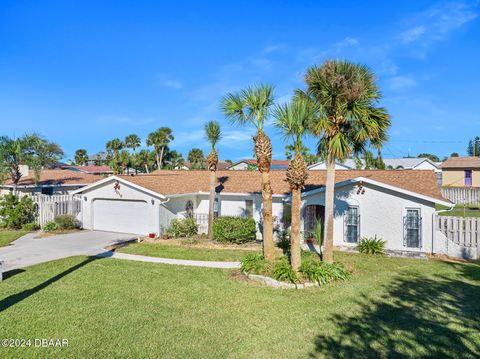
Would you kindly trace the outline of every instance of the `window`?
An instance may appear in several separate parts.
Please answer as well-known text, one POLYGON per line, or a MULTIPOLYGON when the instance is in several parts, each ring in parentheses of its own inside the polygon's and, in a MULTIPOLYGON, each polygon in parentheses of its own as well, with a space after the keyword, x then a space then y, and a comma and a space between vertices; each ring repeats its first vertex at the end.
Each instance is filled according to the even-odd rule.
POLYGON ((472 186, 472 170, 465 170, 464 173, 464 185, 467 186, 472 186))
POLYGON ((420 209, 407 209, 406 215, 404 218, 404 225, 405 229, 404 238, 404 246, 411 248, 421 248, 421 224, 420 209))
POLYGON ((41 194, 48 195, 53 195, 53 188, 51 187, 42 187, 41 190, 41 194))
POLYGON ((345 216, 345 241, 349 243, 354 243, 358 242, 358 240, 360 233, 359 229, 360 223, 360 218, 359 214, 358 207, 349 207, 345 216))
POLYGON ((252 218, 253 216, 253 200, 245 200, 245 216, 248 218, 252 218))

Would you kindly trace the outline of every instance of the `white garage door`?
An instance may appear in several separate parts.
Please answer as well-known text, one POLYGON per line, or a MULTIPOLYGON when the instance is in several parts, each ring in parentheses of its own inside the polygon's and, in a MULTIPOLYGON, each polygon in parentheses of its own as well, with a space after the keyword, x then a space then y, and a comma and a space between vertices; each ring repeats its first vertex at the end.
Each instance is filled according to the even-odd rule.
POLYGON ((141 234, 147 234, 150 232, 152 219, 151 210, 153 210, 153 206, 148 206, 145 201, 112 200, 110 199, 98 199, 93 202, 93 229, 97 230, 141 234))

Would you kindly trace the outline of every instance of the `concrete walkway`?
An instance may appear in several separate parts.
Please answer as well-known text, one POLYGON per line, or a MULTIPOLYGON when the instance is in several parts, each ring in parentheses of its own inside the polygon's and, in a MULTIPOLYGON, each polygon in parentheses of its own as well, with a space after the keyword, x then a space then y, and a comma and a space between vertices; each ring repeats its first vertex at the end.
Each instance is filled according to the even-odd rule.
POLYGON ((231 262, 209 261, 188 260, 180 259, 176 259, 153 257, 123 253, 109 252, 105 252, 97 255, 98 257, 107 258, 111 258, 128 260, 146 262, 167 264, 176 265, 190 266, 201 267, 216 268, 227 269, 236 269, 240 268, 240 262, 231 262))
POLYGON ((35 239, 38 233, 30 233, 14 241, 10 246, 0 247, 0 260, 4 260, 3 271, 7 271, 53 260, 79 255, 86 255, 91 256, 106 252, 106 247, 134 239, 139 237, 133 234, 127 234, 97 231, 89 231, 86 230, 77 232, 35 239))

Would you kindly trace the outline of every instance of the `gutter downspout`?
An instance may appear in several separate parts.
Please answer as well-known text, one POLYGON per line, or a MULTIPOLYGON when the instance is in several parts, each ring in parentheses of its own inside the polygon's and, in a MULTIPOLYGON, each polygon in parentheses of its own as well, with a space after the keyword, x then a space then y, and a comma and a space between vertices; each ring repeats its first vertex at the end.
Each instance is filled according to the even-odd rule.
POLYGON ((434 249, 435 240, 436 236, 436 223, 435 218, 439 213, 443 213, 451 211, 455 207, 455 203, 452 203, 450 208, 442 210, 434 211, 434 213, 432 215, 432 254, 435 254, 434 249))

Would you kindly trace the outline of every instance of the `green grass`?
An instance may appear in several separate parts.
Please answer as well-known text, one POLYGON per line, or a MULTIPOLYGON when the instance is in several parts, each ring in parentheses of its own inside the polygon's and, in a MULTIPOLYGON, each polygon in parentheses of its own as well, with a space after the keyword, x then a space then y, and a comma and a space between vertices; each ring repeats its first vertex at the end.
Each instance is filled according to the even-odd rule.
MULTIPOLYGON (((451 211, 441 212, 438 214, 443 216, 470 217, 480 217, 480 210, 477 210, 478 206, 466 206, 464 210, 464 206, 460 205, 455 205, 455 206, 451 211)), ((448 209, 448 207, 436 204, 436 210, 444 210, 448 209)))
POLYGON ((17 230, 0 230, 0 247, 7 246, 12 242, 24 235, 28 233, 27 231, 17 230))
POLYGON ((326 357, 347 358, 358 357, 453 357, 472 358, 480 355, 480 266, 476 265, 341 253, 335 258, 356 269, 356 275, 347 281, 307 290, 280 290, 246 283, 231 278, 231 271, 166 265, 111 259, 91 259, 84 257, 75 257, 34 266, 21 273, 14 273, 0 284, 0 332, 2 338, 67 338, 70 346, 61 349, 21 348, 0 348, 1 358, 80 357, 112 358, 116 357, 167 358, 289 358, 326 357))
POLYGON ((194 246, 178 245, 180 246, 169 245, 158 243, 134 243, 116 250, 119 252, 156 257, 180 259, 202 260, 211 261, 241 261, 245 255, 252 253, 252 250, 231 249, 197 248, 194 246))

